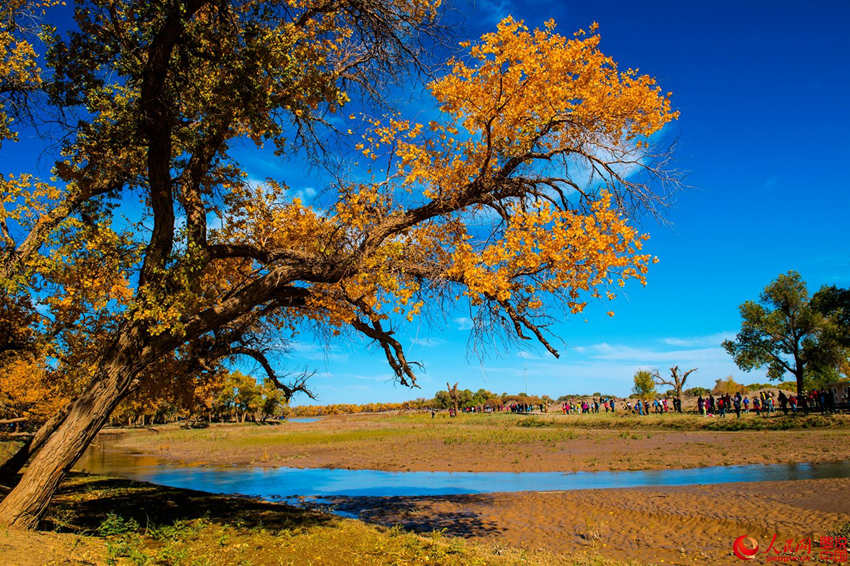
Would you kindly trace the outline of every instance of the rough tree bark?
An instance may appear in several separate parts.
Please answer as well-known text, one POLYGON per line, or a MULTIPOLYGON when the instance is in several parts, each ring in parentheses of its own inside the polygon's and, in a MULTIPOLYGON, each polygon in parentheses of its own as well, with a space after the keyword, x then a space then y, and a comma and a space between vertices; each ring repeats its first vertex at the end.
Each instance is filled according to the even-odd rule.
POLYGON ((142 367, 141 348, 134 345, 140 343, 138 333, 124 332, 110 358, 103 362, 98 377, 87 390, 69 406, 67 416, 47 439, 30 463, 19 483, 0 503, 0 524, 27 529, 36 528, 41 517, 61 481, 87 448, 99 430, 103 427, 114 408, 129 390, 133 379, 142 367))
MULTIPOLYGON (((796 382, 796 389, 797 393, 798 403, 805 398, 804 381, 804 374, 803 370, 798 369, 794 374, 796 382)), ((807 414, 808 412, 808 404, 806 401, 805 408, 807 414)))
POLYGON ((51 434, 57 429, 64 419, 68 411, 68 407, 65 407, 43 424, 31 439, 26 442, 9 458, 0 466, 0 481, 10 481, 14 479, 33 454, 36 454, 44 444, 51 434))

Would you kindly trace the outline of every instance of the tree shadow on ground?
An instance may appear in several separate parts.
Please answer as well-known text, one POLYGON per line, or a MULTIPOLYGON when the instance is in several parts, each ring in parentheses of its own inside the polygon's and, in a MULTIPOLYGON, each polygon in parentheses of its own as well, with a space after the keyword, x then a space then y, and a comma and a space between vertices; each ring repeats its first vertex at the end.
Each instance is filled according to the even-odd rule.
POLYGON ((217 495, 185 489, 179 489, 122 479, 93 476, 82 473, 71 473, 57 492, 42 523, 42 528, 76 532, 94 531, 112 513, 126 520, 133 519, 142 527, 167 525, 201 518, 214 523, 250 528, 261 526, 270 529, 308 528, 328 523, 335 518, 317 510, 302 509, 279 503, 266 502, 245 497, 217 495))
POLYGON ((330 497, 324 499, 333 510, 355 515, 363 521, 386 526, 399 526, 407 530, 419 533, 429 533, 433 531, 441 531, 446 535, 465 538, 476 537, 492 537, 500 534, 504 530, 494 521, 485 519, 472 507, 488 505, 488 495, 464 495, 403 497, 330 497))

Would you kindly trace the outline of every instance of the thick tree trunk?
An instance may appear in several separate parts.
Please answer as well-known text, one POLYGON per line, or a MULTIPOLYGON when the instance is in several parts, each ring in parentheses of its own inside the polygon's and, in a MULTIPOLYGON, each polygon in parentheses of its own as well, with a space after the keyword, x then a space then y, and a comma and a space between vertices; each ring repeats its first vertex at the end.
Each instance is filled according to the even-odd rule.
POLYGON ((61 424, 68 412, 68 406, 59 411, 52 417, 42 425, 32 438, 21 446, 16 453, 4 462, 0 468, 0 481, 13 479, 33 454, 37 453, 49 437, 58 427, 61 424))
POLYGON ((29 529, 36 528, 59 484, 107 421, 114 408, 128 391, 132 380, 142 366, 138 334, 129 332, 123 334, 111 358, 102 362, 99 374, 86 391, 69 406, 67 416, 49 437, 30 463, 20 482, 0 503, 0 524, 29 529))
POLYGON ((804 393, 803 388, 803 376, 802 372, 794 376, 796 379, 797 391, 798 403, 800 403, 803 398, 804 393))

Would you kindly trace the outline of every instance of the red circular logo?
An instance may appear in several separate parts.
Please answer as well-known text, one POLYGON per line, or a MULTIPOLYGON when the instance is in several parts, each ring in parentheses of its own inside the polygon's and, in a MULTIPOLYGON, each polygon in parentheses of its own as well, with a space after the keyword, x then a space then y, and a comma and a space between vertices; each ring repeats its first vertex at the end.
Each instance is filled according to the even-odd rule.
POLYGON ((754 557, 758 550, 758 542, 753 538, 746 535, 742 535, 735 540, 733 544, 733 550, 735 555, 742 560, 752 560, 754 557))

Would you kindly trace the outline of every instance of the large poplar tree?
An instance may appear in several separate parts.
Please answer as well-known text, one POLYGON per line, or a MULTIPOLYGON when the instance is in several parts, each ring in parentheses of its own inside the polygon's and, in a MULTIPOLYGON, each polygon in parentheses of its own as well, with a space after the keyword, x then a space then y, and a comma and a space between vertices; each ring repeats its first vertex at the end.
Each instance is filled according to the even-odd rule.
MULTIPOLYGON (((274 372, 256 337, 315 329, 326 335, 362 334, 378 343, 400 383, 415 384, 415 372, 393 330, 425 310, 464 300, 476 315, 475 332, 536 339, 557 356, 545 330, 548 312, 580 313, 590 297, 608 296, 630 278, 642 282, 652 257, 640 251, 646 237, 630 224, 631 214, 658 205, 666 176, 648 150, 648 140, 675 116, 667 96, 649 76, 622 70, 600 50, 595 28, 568 38, 555 33, 553 22, 533 32, 509 17, 450 62, 445 74, 427 84, 440 118, 425 124, 378 112, 386 78, 418 64, 422 43, 435 28, 439 0, 77 0, 71 30, 42 29, 35 37, 25 15, 43 3, 14 0, 0 19, 0 41, 10 45, 0 69, 0 134, 10 138, 15 119, 49 117, 62 151, 54 166, 55 184, 7 170, 2 179, 0 283, 7 294, 30 296, 51 312, 38 328, 57 354, 77 361, 67 367, 79 373, 79 391, 63 412, 42 427, 23 478, 0 505, 0 523, 34 528, 57 486, 119 404, 167 363, 190 369, 200 361, 244 354, 274 372), (329 161, 328 148, 350 145, 360 159, 376 164, 371 177, 341 178, 329 188, 333 201, 321 210, 295 199, 284 177, 253 184, 230 149, 245 140, 272 147, 282 159, 297 154, 329 161)), ((278 383, 288 393, 304 385, 278 383)))

